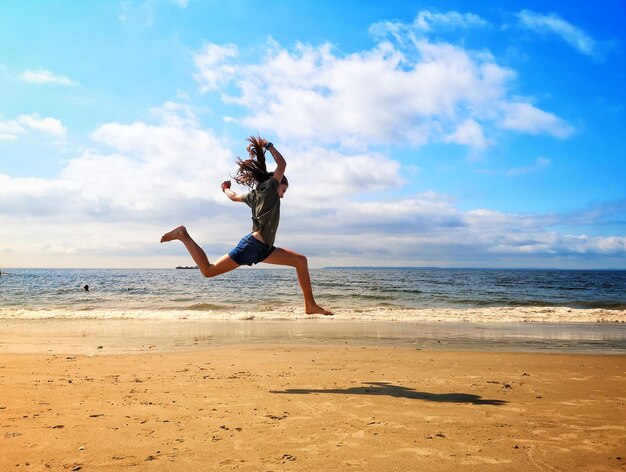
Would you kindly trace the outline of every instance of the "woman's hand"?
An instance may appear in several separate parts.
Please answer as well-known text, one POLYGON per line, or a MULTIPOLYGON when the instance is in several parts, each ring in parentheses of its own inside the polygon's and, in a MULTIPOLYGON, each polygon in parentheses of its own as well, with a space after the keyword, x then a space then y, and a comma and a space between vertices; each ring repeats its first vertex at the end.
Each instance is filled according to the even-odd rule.
POLYGON ((277 164, 277 168, 274 172, 274 178, 280 183, 284 174, 286 166, 286 162, 284 158, 280 152, 275 148, 273 144, 265 139, 263 139, 264 143, 264 147, 272 156, 277 164))
POLYGON ((231 181, 229 180, 227 181, 222 182, 221 186, 222 190, 231 201, 238 202, 245 202, 244 197, 245 199, 246 194, 242 195, 238 194, 232 190, 231 189, 231 181))

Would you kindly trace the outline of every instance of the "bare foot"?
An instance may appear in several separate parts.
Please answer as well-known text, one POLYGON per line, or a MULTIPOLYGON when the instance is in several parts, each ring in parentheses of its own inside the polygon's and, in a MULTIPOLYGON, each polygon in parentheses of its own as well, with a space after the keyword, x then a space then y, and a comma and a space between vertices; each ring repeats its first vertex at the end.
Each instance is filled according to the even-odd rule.
POLYGON ((320 307, 319 305, 315 304, 305 309, 306 314, 319 314, 327 316, 331 316, 334 314, 333 313, 320 307))
POLYGON ((186 227, 182 225, 178 227, 169 232, 164 234, 161 239, 160 241, 161 243, 171 241, 177 239, 181 239, 181 237, 187 232, 186 227))

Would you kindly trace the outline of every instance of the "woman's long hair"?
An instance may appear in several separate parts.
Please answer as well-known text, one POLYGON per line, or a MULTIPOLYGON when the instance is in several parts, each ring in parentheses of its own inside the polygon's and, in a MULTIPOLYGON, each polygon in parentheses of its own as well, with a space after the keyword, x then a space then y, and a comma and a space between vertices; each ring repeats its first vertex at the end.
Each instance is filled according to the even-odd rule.
POLYGON ((237 157, 237 161, 238 168, 233 178, 238 183, 252 188, 256 185, 267 180, 271 177, 272 173, 267 171, 266 165, 264 144, 267 142, 259 136, 251 136, 246 140, 250 143, 246 148, 250 157, 245 160, 237 157))

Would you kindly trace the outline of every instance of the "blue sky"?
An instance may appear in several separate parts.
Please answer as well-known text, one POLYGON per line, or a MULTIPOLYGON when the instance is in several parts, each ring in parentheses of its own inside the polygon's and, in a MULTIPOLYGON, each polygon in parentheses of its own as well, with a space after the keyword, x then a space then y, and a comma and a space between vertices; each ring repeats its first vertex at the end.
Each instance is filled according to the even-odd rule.
POLYGON ((277 244, 307 254, 313 266, 342 265, 603 268, 626 268, 626 184, 625 36, 621 22, 626 13, 623 2, 522 2, 395 2, 146 0, 87 2, 0 2, 0 124, 0 267, 166 267, 189 262, 182 246, 157 244, 162 233, 183 222, 212 259, 229 250, 250 227, 247 207, 235 205, 223 197, 218 185, 234 171, 234 158, 244 153, 245 137, 256 132, 271 139, 287 158, 290 183, 277 244))

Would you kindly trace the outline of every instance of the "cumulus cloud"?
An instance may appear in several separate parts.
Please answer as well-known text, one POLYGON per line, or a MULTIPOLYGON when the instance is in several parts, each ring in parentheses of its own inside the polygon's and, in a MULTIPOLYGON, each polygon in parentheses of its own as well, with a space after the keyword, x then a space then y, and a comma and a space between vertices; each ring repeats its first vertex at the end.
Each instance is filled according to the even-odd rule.
POLYGON ((500 106, 504 114, 503 120, 498 124, 503 128, 533 134, 547 133, 559 138, 568 138, 573 132, 573 128, 564 121, 553 114, 539 109, 531 104, 523 102, 509 102, 500 104, 500 106))
POLYGON ((64 136, 66 133, 66 128, 59 119, 48 117, 40 117, 37 113, 32 115, 22 115, 18 117, 16 121, 21 125, 36 130, 46 133, 58 136, 64 136))
POLYGON ((242 118, 227 117, 228 121, 237 121, 251 129, 263 129, 285 140, 289 139, 357 147, 381 144, 416 147, 431 142, 451 142, 466 145, 476 150, 486 149, 492 141, 491 129, 502 128, 516 132, 535 134, 546 133, 561 138, 569 136, 573 130, 564 120, 527 102, 511 97, 508 90, 516 72, 497 64, 493 57, 485 51, 473 52, 446 42, 431 42, 425 38, 414 38, 409 49, 384 40, 371 49, 347 55, 337 55, 329 43, 317 47, 298 43, 293 50, 286 49, 271 40, 258 63, 247 63, 239 60, 239 51, 232 45, 206 44, 196 56, 197 78, 201 91, 225 90, 230 87, 231 93, 221 95, 225 102, 238 105, 246 112, 242 118))
POLYGON ((518 237, 503 238, 499 244, 490 249, 494 253, 500 253, 508 255, 517 254, 525 255, 529 254, 549 256, 559 255, 560 257, 590 255, 602 256, 607 255, 624 256, 626 252, 626 238, 617 236, 600 236, 578 235, 551 233, 541 233, 537 233, 524 235, 524 240, 518 237))
POLYGON ((477 150, 481 150, 486 148, 490 145, 490 141, 485 136, 482 128, 479 123, 470 118, 459 124, 454 132, 446 136, 444 139, 447 142, 455 143, 465 145, 477 150))
POLYGON ((229 100, 249 109, 250 113, 241 120, 244 125, 254 128, 268 129, 285 139, 290 138, 347 144, 372 143, 419 145, 440 139, 441 131, 453 127, 470 107, 477 106, 496 90, 500 90, 507 73, 493 69, 493 64, 477 64, 462 50, 449 45, 436 45, 423 42, 418 45, 424 58, 421 62, 409 61, 389 43, 383 43, 371 50, 340 58, 333 54, 329 44, 317 48, 300 44, 293 53, 283 49, 269 58, 266 64, 240 67, 237 72, 238 80, 236 84, 242 94, 229 100))
MULTIPOLYGON (((4 261, 30 254, 48 261, 70 261, 79 266, 81 257, 100 257, 105 264, 130 265, 187 260, 188 256, 181 245, 158 245, 158 237, 171 227, 185 222, 212 258, 225 253, 250 226, 248 207, 230 202, 219 192, 219 184, 233 168, 233 153, 208 130, 188 124, 189 116, 160 118, 157 123, 111 123, 100 126, 91 134, 94 141, 105 148, 100 151, 86 151, 70 161, 56 179, 23 179, 0 175, 0 241, 14 241, 4 261), (140 258, 156 252, 162 255, 158 259, 140 258), (19 217, 20 225, 10 223, 19 217)), ((400 265, 426 264, 481 265, 493 266, 517 257, 522 261, 545 261, 569 256, 625 257, 626 238, 619 236, 592 236, 559 232, 558 227, 575 224, 570 215, 513 214, 485 209, 462 211, 451 196, 429 192, 401 197, 392 188, 401 184, 402 166, 382 154, 346 153, 317 149, 280 147, 287 159, 290 187, 283 203, 281 229, 277 244, 307 253, 315 265, 335 264, 400 265), (376 190, 384 191, 379 198, 370 198, 376 190)), ((603 217, 597 210, 580 223, 586 225, 603 217)), ((156 111, 157 116, 175 107, 170 104, 156 111)))
POLYGON ((486 210, 461 211, 448 196, 425 192, 410 198, 393 199, 389 201, 367 202, 352 201, 332 206, 323 203, 315 212, 298 210, 298 222, 285 218, 283 233, 289 235, 286 242, 329 264, 341 263, 365 265, 470 265, 483 266, 522 265, 557 266, 580 257, 618 258, 626 256, 626 238, 619 236, 596 236, 563 233, 556 230, 568 217, 549 215, 515 214, 486 210), (311 227, 315 229, 316 238, 310 238, 311 227))
POLYGON ((122 214, 129 212, 143 218, 153 218, 179 200, 206 201, 216 200, 221 197, 218 184, 232 166, 232 156, 221 141, 209 130, 200 127, 193 116, 185 115, 181 117, 176 111, 174 104, 165 104, 164 108, 154 111, 159 118, 157 125, 138 122, 128 124, 110 123, 98 127, 90 136, 93 140, 112 150, 108 153, 98 153, 86 152, 78 158, 71 161, 61 173, 61 179, 81 183, 83 194, 93 200, 101 198, 108 207, 124 210, 122 214))
MULTIPOLYGON (((0 219, 16 218, 36 232, 47 224, 65 228, 67 234, 54 245, 49 233, 46 242, 49 251, 78 253, 82 250, 96 251, 96 246, 86 246, 84 231, 91 227, 109 228, 110 234, 103 248, 118 248, 118 256, 135 249, 139 235, 126 242, 117 231, 117 226, 135 225, 147 244, 153 244, 163 232, 180 223, 192 224, 197 235, 212 242, 216 252, 222 252, 243 232, 249 230, 249 209, 243 205, 234 205, 224 197, 218 185, 235 170, 235 155, 245 150, 244 139, 233 152, 209 130, 201 127, 189 105, 168 102, 153 110, 154 122, 107 123, 97 127, 90 135, 94 145, 70 160, 55 179, 17 178, 0 174, 0 219)), ((346 154, 322 148, 287 147, 281 149, 289 159, 288 173, 292 184, 289 192, 292 208, 306 214, 324 206, 312 205, 312 199, 332 205, 332 199, 343 201, 351 196, 402 184, 398 173, 401 165, 381 154, 353 153, 346 154)), ((39 245, 31 246, 31 250, 44 250, 39 245)), ((22 127, 31 121, 19 119, 22 127)), ((181 249, 173 245, 172 252, 181 249)))
MULTIPOLYGON (((17 214, 39 213, 42 208, 50 214, 66 213, 78 216, 109 216, 114 219, 122 219, 132 216, 139 218, 152 217, 161 210, 167 211, 170 197, 174 200, 183 198, 203 200, 217 199, 220 195, 217 182, 230 168, 231 154, 210 131, 203 129, 188 115, 180 114, 175 104, 166 104, 155 112, 159 121, 156 125, 137 122, 128 124, 110 123, 102 125, 93 131, 91 137, 101 150, 86 150, 71 160, 61 171, 57 179, 47 180, 17 179, 5 176, 1 190, 3 212, 17 214), (215 189, 208 187, 213 181, 215 189)), ((30 116, 18 118, 17 122, 24 126, 38 127, 54 133, 62 133, 56 123, 30 116)))
POLYGON ((201 84, 200 90, 204 92, 217 90, 220 85, 234 78, 236 69, 233 65, 227 63, 227 61, 238 56, 238 48, 233 44, 228 44, 223 46, 211 43, 207 43, 203 47, 201 51, 194 56, 196 66, 198 70, 196 78, 201 84))
POLYGON ((0 140, 13 140, 17 139, 19 135, 23 134, 30 130, 32 130, 59 137, 64 137, 67 131, 65 127, 59 119, 48 117, 42 117, 36 113, 29 115, 23 114, 12 120, 0 121, 0 140))
POLYGON ((312 202, 326 201, 331 202, 343 197, 373 192, 402 185, 403 181, 399 174, 401 167, 399 163, 381 154, 355 153, 343 153, 339 151, 320 147, 306 148, 288 147, 284 150, 285 156, 289 156, 287 174, 290 181, 290 194, 297 198, 297 205, 310 206, 312 202))
MULTIPOLYGON (((182 246, 158 246, 159 235, 177 224, 186 223, 213 258, 222 255, 249 226, 249 209, 243 205, 233 205, 220 193, 219 184, 234 168, 234 152, 210 131, 201 127, 189 105, 166 103, 153 111, 155 122, 109 123, 99 126, 90 134, 96 148, 84 151, 69 162, 55 179, 0 177, 0 220, 3 228, 11 227, 10 221, 19 218, 23 238, 10 247, 12 259, 35 253, 51 261, 56 256, 80 266, 80 256, 86 254, 119 264, 128 256, 133 261, 148 261, 137 256, 156 250, 161 251, 163 262, 187 257, 182 246)), ((340 261, 354 263, 365 258, 369 263, 384 264, 401 261, 406 264, 485 261, 496 261, 504 255, 532 254, 542 258, 561 252, 610 256, 624 254, 624 240, 619 237, 595 237, 563 235, 545 229, 562 223, 533 215, 515 215, 485 210, 461 211, 450 197, 430 192, 399 198, 393 189, 403 185, 403 168, 398 162, 380 153, 331 150, 320 145, 313 147, 292 143, 281 147, 288 161, 287 171, 291 184, 283 208, 283 220, 279 244, 305 252, 320 264, 340 261), (380 198, 370 198, 380 190, 380 198)))
POLYGON ((596 41, 585 32, 553 13, 549 14, 543 14, 534 12, 527 10, 523 10, 517 14, 520 26, 538 33, 548 33, 555 34, 577 50, 583 54, 590 56, 595 54, 597 45, 596 41))
POLYGON ((11 140, 15 140, 19 134, 23 133, 25 130, 22 126, 18 124, 16 120, 12 120, 10 121, 0 121, 0 141, 4 140, 6 141, 11 140))
MULTIPOLYGON (((73 189, 67 186, 64 182, 37 178, 15 178, 0 174, 0 214, 5 215, 27 215, 33 217, 47 216, 50 212, 57 213, 56 204, 67 195, 73 193, 73 189)), ((69 202, 73 201, 71 195, 69 199, 69 202)))
POLYGON ((222 194, 219 185, 233 169, 234 157, 223 141, 201 126, 183 105, 169 103, 154 110, 155 122, 107 123, 95 129, 91 135, 93 145, 71 159, 54 179, 22 178, 0 175, 0 238, 11 251, 11 258, 3 258, 3 263, 23 266, 36 259, 41 265, 72 266, 96 265, 105 266, 150 266, 155 264, 155 253, 161 252, 164 261, 187 256, 177 247, 164 248, 157 244, 162 233, 182 223, 190 224, 200 242, 210 241, 207 251, 214 257, 223 253, 232 242, 232 234, 239 234, 248 229, 248 218, 236 218, 238 211, 222 194))
POLYGON ((69 86, 76 85, 76 83, 64 75, 55 74, 46 70, 40 69, 38 70, 26 70, 19 75, 20 80, 30 83, 39 84, 56 84, 69 86))

